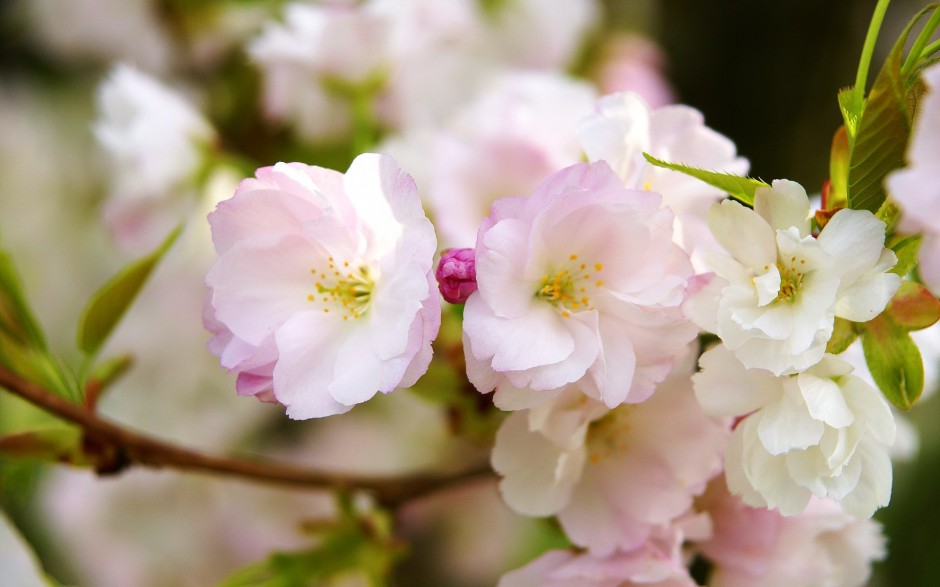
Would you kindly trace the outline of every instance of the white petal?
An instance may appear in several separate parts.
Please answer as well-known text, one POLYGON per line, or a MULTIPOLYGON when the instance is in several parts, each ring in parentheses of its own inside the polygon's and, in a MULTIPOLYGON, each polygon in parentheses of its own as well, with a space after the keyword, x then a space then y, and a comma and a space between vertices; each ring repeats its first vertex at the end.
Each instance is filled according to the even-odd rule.
POLYGON ((802 397, 809 413, 813 418, 835 428, 842 428, 850 425, 854 420, 854 415, 846 402, 841 388, 836 382, 830 379, 817 377, 805 371, 797 376, 797 383, 802 397))
POLYGON ((796 449, 805 449, 818 443, 824 432, 823 423, 810 417, 798 391, 793 389, 793 383, 788 382, 783 385, 786 391, 781 400, 769 405, 753 416, 758 419, 757 434, 763 446, 769 454, 777 456, 796 449))
POLYGON ((773 229, 778 230, 793 227, 797 228, 801 237, 809 236, 811 210, 809 200, 805 190, 800 184, 787 180, 773 180, 771 188, 761 187, 756 190, 754 201, 754 210, 769 223, 773 229))
POLYGON ((868 211, 862 210, 843 209, 836 213, 829 221, 819 235, 816 242, 834 258, 833 270, 841 279, 840 292, 854 285, 857 280, 879 262, 884 248, 885 224, 868 211))
POLYGON ((780 397, 782 389, 777 378, 767 371, 756 369, 746 369, 725 347, 718 345, 705 352, 699 360, 701 370, 693 376, 693 380, 696 397, 706 413, 717 416, 739 416, 748 414, 766 405, 780 397))
POLYGON ((330 325, 335 321, 323 319, 317 312, 304 312, 294 316, 278 329, 276 335, 279 357, 274 369, 273 380, 275 398, 287 407, 287 415, 295 420, 339 414, 348 411, 351 407, 338 402, 328 393, 328 387, 334 376, 335 355, 334 342, 342 335, 330 325))
POLYGON ((492 368, 497 371, 519 371, 560 362, 569 357, 574 350, 574 339, 562 319, 549 304, 533 304, 529 311, 520 317, 509 319, 496 316, 480 295, 472 295, 465 304, 463 328, 472 344, 475 356, 480 359, 492 358, 492 368))
POLYGON ((777 246, 774 232, 770 225, 754 211, 732 200, 726 200, 711 208, 708 215, 708 225, 718 242, 740 262, 757 271, 764 272, 777 261, 777 246))
MULTIPOLYGON (((837 316, 856 322, 866 322, 872 319, 883 311, 901 284, 901 277, 893 273, 876 273, 860 279, 853 285, 847 289, 841 291, 835 307, 835 312, 837 316)), ((894 253, 887 249, 885 253, 894 258, 894 253)))
POLYGON ((650 139, 649 135, 650 115, 648 107, 638 96, 628 93, 621 93, 606 96, 598 100, 595 113, 582 121, 577 130, 582 146, 590 161, 604 160, 608 162, 620 178, 629 185, 635 184, 639 169, 642 164, 641 156, 643 151, 649 149, 650 139))
POLYGON ((778 269, 776 265, 772 265, 768 271, 752 279, 758 295, 758 306, 762 307, 767 305, 774 301, 780 293, 781 277, 778 269))
POLYGON ((500 484, 501 494, 511 508, 520 513, 532 516, 543 516, 555 514, 567 504, 573 487, 580 477, 584 461, 584 450, 568 451, 561 450, 538 433, 529 432, 527 413, 518 412, 510 415, 502 424, 497 434, 492 456, 492 466, 503 478, 500 484))

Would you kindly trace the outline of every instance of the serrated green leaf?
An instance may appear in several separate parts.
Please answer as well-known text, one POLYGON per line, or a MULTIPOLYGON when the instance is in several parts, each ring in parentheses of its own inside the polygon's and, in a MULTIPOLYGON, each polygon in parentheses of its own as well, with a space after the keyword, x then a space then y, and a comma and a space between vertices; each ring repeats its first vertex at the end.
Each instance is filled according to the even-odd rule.
POLYGON ((890 239, 887 246, 894 252, 898 260, 896 264, 890 271, 903 277, 911 273, 918 260, 918 255, 922 239, 921 235, 914 235, 906 236, 896 235, 890 239))
POLYGON ((838 102, 843 119, 849 145, 852 144, 857 133, 858 123, 865 105, 864 99, 859 99, 853 87, 849 87, 841 90, 838 94, 838 102))
POLYGON ((6 336, 20 344, 29 347, 33 347, 46 351, 46 345, 42 331, 34 317, 23 292, 22 284, 11 257, 6 251, 0 250, 0 336, 6 336))
POLYGON ((907 331, 883 315, 863 324, 862 342, 865 359, 874 380, 887 400, 902 410, 909 410, 921 396, 924 385, 923 361, 919 350, 907 331))
POLYGON ((127 265, 94 294, 82 315, 78 336, 78 347, 89 356, 96 354, 113 330, 138 294, 153 270, 181 233, 182 226, 178 226, 153 252, 127 265))
POLYGON ((827 344, 826 352, 832 354, 839 354, 845 351, 858 337, 858 331, 855 327, 853 322, 842 318, 836 317, 835 319, 833 332, 827 344))
POLYGON ((657 167, 668 169, 689 175, 723 191, 732 197, 748 205, 753 206, 755 191, 761 187, 770 187, 765 182, 747 177, 724 173, 710 171, 677 163, 666 162, 644 152, 643 155, 647 162, 657 167))
MULTIPOLYGON (((848 206, 853 209, 864 209, 875 213, 886 199, 882 181, 888 173, 903 166, 905 151, 910 132, 913 112, 911 108, 914 90, 909 74, 902 74, 901 67, 905 44, 912 29, 918 20, 934 7, 930 6, 920 11, 906 27, 886 59, 864 104, 855 138, 851 143, 852 151, 850 161, 848 188, 848 206)), ((843 100, 840 93, 840 108, 843 100)))
POLYGON ((882 183, 888 173, 903 166, 905 151, 910 130, 910 115, 907 104, 907 98, 900 79, 900 49, 892 52, 878 76, 868 98, 860 123, 850 159, 847 196, 847 203, 850 208, 868 210, 875 214, 887 198, 882 183))

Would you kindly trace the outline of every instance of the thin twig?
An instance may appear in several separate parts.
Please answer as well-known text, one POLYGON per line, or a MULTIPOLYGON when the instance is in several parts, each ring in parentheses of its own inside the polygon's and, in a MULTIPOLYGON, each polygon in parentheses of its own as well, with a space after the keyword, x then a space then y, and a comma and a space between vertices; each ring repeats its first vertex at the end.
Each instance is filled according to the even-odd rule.
POLYGON ((407 501, 471 479, 491 475, 490 469, 478 468, 446 476, 436 475, 416 475, 397 477, 360 476, 337 474, 268 461, 252 460, 206 454, 168 443, 139 433, 112 422, 81 406, 71 403, 39 385, 20 376, 4 366, 0 366, 0 386, 46 411, 81 427, 89 441, 97 447, 109 447, 115 451, 121 468, 128 463, 153 467, 167 467, 187 471, 207 472, 265 483, 321 490, 360 490, 372 493, 380 504, 393 507, 407 501))

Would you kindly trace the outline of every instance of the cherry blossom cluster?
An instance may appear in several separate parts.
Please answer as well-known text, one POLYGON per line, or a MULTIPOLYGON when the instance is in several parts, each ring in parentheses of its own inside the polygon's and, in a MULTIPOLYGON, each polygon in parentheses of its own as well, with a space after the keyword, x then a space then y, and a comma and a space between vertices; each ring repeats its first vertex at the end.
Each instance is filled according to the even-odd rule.
MULTIPOLYGON (((894 253, 885 248, 885 224, 866 211, 841 210, 814 232, 810 202, 803 187, 783 179, 756 191, 753 209, 722 197, 722 192, 684 174, 653 167, 643 152, 693 165, 742 173, 748 167, 729 140, 706 127, 699 113, 685 106, 648 107, 635 95, 615 93, 585 112, 572 137, 591 160, 552 171, 530 192, 489 200, 489 190, 472 190, 478 200, 454 202, 462 212, 490 207, 479 225, 474 246, 443 251, 435 273, 445 300, 464 305, 462 321, 466 376, 480 393, 492 393, 495 406, 509 412, 496 435, 492 459, 504 501, 519 514, 556 517, 574 550, 556 551, 503 578, 502 585, 636 584, 695 585, 687 567, 696 556, 713 565, 712 584, 761 585, 798 580, 862 584, 870 562, 884 553, 879 528, 867 518, 890 498, 894 419, 882 395, 841 359, 825 352, 836 316, 863 323, 881 313, 900 284, 894 253), (699 332, 715 333, 720 341, 700 355, 699 332), (735 547, 755 532, 768 538, 744 553, 735 547)), ((238 373, 238 391, 282 403, 294 419, 341 413, 381 392, 411 386, 427 368, 441 316, 432 262, 439 247, 412 180, 387 156, 361 155, 345 174, 293 163, 259 170, 209 217, 219 259, 206 280, 211 289, 206 321, 223 366, 238 373)))
MULTIPOLYGON (((474 1, 369 1, 289 4, 247 44, 247 55, 260 72, 264 116, 314 144, 329 145, 355 134, 352 147, 368 146, 344 172, 295 161, 260 167, 209 214, 214 257, 203 314, 211 351, 235 378, 236 393, 283 406, 288 417, 299 420, 339 415, 377 396, 416 386, 435 360, 459 371, 462 388, 498 411, 490 461, 504 503, 519 515, 554 518, 569 544, 502 576, 500 587, 595 585, 715 586, 862 585, 885 548, 880 526, 869 518, 890 501, 895 443, 905 429, 863 366, 832 344, 840 324, 865 324, 882 315, 909 280, 888 240, 895 229, 881 214, 845 207, 816 210, 804 186, 784 178, 758 185, 747 202, 689 170, 744 180, 750 165, 731 140, 707 126, 699 110, 669 102, 669 87, 650 80, 643 94, 617 91, 617 76, 636 77, 637 71, 615 60, 596 85, 559 72, 574 57, 579 39, 598 17, 594 3, 568 2, 556 14, 520 0, 487 21, 474 1), (535 27, 544 41, 537 49, 515 41, 520 27, 535 27), (461 331, 451 344, 437 340, 449 323, 461 331), (704 578, 689 570, 698 562, 709 568, 704 578)), ((169 195, 191 190, 217 139, 211 126, 185 98, 128 66, 119 66, 101 89, 97 138, 125 172, 115 178, 105 214, 117 236, 164 232, 168 223, 141 229, 168 208, 169 195)), ((940 215, 931 212, 940 200, 940 65, 927 68, 904 168, 888 175, 884 187, 901 216, 897 231, 922 236, 917 275, 934 295, 940 293, 940 215)))

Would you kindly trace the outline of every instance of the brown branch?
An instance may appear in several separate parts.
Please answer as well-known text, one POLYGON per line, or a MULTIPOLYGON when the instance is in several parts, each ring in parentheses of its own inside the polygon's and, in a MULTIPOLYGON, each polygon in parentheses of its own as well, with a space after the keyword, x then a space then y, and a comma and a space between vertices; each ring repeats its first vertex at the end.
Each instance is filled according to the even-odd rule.
POLYGON ((158 468, 169 467, 180 470, 212 473, 266 483, 310 489, 329 490, 362 490, 372 493, 379 503, 391 507, 472 478, 488 476, 492 472, 482 467, 446 476, 438 475, 415 475, 399 477, 356 476, 331 473, 272 462, 211 455, 195 451, 146 436, 114 423, 81 406, 69 402, 39 385, 0 365, 0 386, 46 411, 81 427, 86 435, 86 443, 97 452, 106 451, 111 454, 112 469, 99 468, 99 473, 119 470, 130 463, 158 468))

